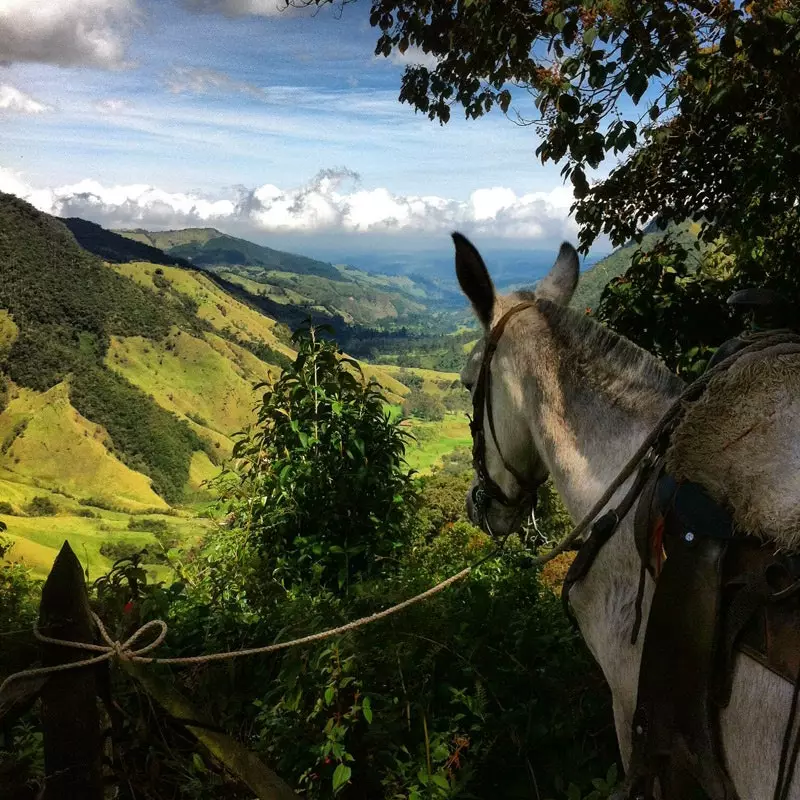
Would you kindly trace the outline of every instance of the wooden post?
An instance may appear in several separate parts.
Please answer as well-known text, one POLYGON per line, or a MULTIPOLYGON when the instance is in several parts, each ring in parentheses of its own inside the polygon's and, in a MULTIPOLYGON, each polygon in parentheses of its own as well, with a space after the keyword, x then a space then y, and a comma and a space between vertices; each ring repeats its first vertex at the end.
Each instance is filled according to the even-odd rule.
MULTIPOLYGON (((95 679, 95 668, 91 666, 54 673, 50 676, 41 692, 46 782, 43 800, 103 800, 102 765, 102 745, 95 679)), ((93 642, 93 625, 83 573, 79 561, 65 540, 43 588, 38 627, 44 634, 54 638, 86 642, 93 642)), ((89 651, 42 643, 43 665, 50 666, 84 659, 95 655, 89 651)))

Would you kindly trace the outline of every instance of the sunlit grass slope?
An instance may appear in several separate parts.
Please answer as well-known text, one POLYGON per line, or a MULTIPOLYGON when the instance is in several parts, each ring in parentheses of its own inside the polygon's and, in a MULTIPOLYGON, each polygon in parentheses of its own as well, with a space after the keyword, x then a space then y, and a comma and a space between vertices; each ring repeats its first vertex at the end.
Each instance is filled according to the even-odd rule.
POLYGON ((45 393, 12 386, 8 404, 0 416, 0 465, 16 482, 37 484, 81 497, 103 497, 128 508, 167 507, 165 501, 153 491, 146 476, 129 468, 109 451, 110 443, 104 429, 81 416, 70 404, 66 383, 60 383, 45 393))
POLYGON ((233 298, 201 272, 166 266, 161 267, 145 262, 131 262, 112 266, 119 272, 150 288, 158 289, 157 281, 159 277, 169 281, 173 289, 189 297, 198 304, 197 317, 206 321, 216 330, 221 331, 227 328, 245 340, 256 341, 260 340, 289 357, 293 357, 293 351, 275 336, 276 321, 264 315, 233 298))
POLYGON ((254 383, 267 378, 269 368, 251 354, 212 334, 199 338, 174 329, 164 341, 156 342, 138 337, 112 338, 106 361, 107 366, 118 372, 143 391, 153 396, 158 404, 220 434, 228 436, 252 421, 256 395, 252 388, 254 383))

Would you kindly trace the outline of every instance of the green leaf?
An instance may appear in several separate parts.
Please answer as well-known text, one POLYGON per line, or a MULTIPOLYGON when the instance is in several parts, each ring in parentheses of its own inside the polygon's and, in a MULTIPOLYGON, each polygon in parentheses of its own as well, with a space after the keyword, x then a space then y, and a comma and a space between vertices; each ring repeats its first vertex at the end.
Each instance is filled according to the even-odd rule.
POLYGON ((558 109, 568 114, 571 116, 577 116, 580 110, 580 101, 575 95, 564 93, 559 96, 558 101, 558 109))
POLYGON ((335 692, 335 688, 332 686, 328 686, 325 691, 324 697, 326 705, 330 705, 333 701, 334 696, 335 692))
POLYGON ((449 784, 447 780, 443 775, 439 774, 435 774, 431 776, 431 781, 436 785, 442 788, 446 789, 450 788, 449 784))
POLYGON ((349 780, 351 776, 352 772, 351 768, 343 764, 339 764, 334 772, 332 780, 332 786, 334 793, 338 793, 349 780))
POLYGON ((192 753, 192 763, 196 771, 202 773, 206 773, 207 769, 205 764, 201 756, 197 753, 192 753))
POLYGON ((368 724, 371 724, 373 718, 371 706, 371 699, 368 697, 364 697, 362 705, 362 711, 365 718, 368 724))
POLYGON ((597 28, 592 27, 585 30, 583 34, 583 41, 586 46, 591 47, 597 37, 598 33, 597 28))

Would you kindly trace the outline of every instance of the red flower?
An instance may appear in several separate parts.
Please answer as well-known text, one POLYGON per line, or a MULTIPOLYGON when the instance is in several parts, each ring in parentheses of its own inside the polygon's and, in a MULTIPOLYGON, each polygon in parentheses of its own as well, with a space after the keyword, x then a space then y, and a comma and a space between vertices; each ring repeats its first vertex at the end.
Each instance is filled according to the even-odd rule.
POLYGON ((129 600, 125 605, 123 609, 123 613, 125 614, 129 614, 133 611, 133 607, 134 607, 133 601, 129 600))

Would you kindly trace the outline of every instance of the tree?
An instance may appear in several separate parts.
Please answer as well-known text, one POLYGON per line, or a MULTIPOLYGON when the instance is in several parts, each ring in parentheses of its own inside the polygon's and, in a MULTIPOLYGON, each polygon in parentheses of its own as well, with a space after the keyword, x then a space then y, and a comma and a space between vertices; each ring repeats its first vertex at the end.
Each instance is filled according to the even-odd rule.
MULTIPOLYGON (((478 118, 497 106, 523 124, 535 123, 543 139, 536 152, 543 161, 566 162, 563 173, 575 186, 584 250, 602 229, 620 244, 657 213, 680 219, 702 214, 711 226, 756 216, 782 214, 797 203, 800 160, 800 109, 796 79, 800 66, 797 0, 759 0, 742 3, 719 0, 372 0, 370 23, 381 31, 374 51, 385 56, 414 47, 435 58, 436 66, 409 65, 402 79, 400 100, 446 124, 454 105, 462 106, 468 118, 478 118), (637 154, 591 192, 584 170, 599 166, 607 155, 631 154, 641 144, 637 154), (537 116, 518 106, 524 98, 532 98, 537 116), (624 213, 610 207, 613 200, 627 202, 624 213), (625 101, 641 109, 624 111, 625 101)), ((287 5, 322 6, 335 0, 286 0, 287 5)))
MULTIPOLYGON (((704 357, 738 326, 724 303, 729 291, 758 283, 800 300, 800 271, 796 266, 800 240, 800 45, 800 3, 796 0, 636 0, 372 0, 370 21, 380 32, 375 52, 386 56, 415 47, 434 58, 435 66, 408 65, 401 81, 400 100, 444 124, 449 120, 453 106, 460 105, 468 118, 478 118, 497 107, 521 124, 535 125, 541 141, 535 152, 543 162, 563 163, 562 175, 572 181, 581 248, 586 253, 600 234, 607 234, 615 246, 640 237, 643 227, 657 217, 664 224, 692 219, 701 225, 700 238, 717 246, 697 271, 687 270, 683 256, 672 248, 641 259, 606 292, 600 318, 633 338, 667 357, 674 367, 682 358, 676 351, 696 348, 704 357), (686 301, 700 316, 689 326, 700 338, 655 325, 653 311, 674 305, 686 301), (606 178, 591 185, 586 174, 610 157, 622 158, 606 178), (657 296, 646 298, 645 293, 658 284, 657 296), (720 281, 721 263, 729 274, 720 281)), ((286 0, 295 5, 323 5, 333 0, 286 0)), ((683 359, 683 367, 694 372, 703 362, 683 359)))
POLYGON ((246 432, 234 446, 234 467, 219 481, 233 526, 244 531, 246 552, 259 560, 259 569, 287 590, 299 585, 325 587, 337 592, 384 570, 404 541, 416 491, 404 459, 406 435, 384 410, 385 400, 378 384, 365 382, 358 363, 343 356, 335 343, 321 339, 317 328, 304 327, 292 337, 299 354, 274 385, 266 384, 255 428, 246 432))

